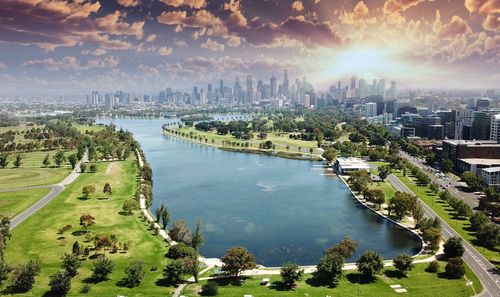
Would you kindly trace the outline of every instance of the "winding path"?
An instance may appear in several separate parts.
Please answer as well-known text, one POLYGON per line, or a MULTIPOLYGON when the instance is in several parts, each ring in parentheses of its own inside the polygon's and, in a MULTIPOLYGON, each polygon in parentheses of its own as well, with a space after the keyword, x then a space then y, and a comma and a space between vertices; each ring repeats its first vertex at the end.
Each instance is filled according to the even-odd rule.
POLYGON ((23 222, 59 195, 64 189, 68 185, 74 182, 79 175, 81 174, 79 170, 79 165, 83 162, 88 162, 88 153, 86 150, 82 159, 75 167, 66 178, 57 184, 44 186, 37 186, 18 188, 5 189, 1 192, 10 192, 29 189, 42 188, 46 188, 50 187, 52 188, 50 192, 27 209, 22 212, 11 220, 10 228, 11 230, 23 222))

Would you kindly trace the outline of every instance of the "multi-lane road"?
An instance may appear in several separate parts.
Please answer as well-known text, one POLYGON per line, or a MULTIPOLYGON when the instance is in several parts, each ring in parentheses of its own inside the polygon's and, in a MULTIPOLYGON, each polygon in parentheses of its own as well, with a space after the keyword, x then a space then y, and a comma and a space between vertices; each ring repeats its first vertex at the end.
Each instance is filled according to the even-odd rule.
MULTIPOLYGON (((478 295, 483 296, 487 296, 496 297, 500 296, 500 276, 493 265, 463 238, 462 237, 465 251, 463 258, 464 260, 481 281, 483 285, 483 291, 478 295)), ((406 192, 415 195, 408 187, 395 176, 391 174, 387 178, 397 191, 406 192)), ((451 237, 461 237, 456 231, 447 224, 444 220, 440 219, 442 227, 442 234, 445 240, 451 237)), ((425 214, 425 216, 430 218, 439 217, 433 210, 422 201, 421 201, 425 214)))

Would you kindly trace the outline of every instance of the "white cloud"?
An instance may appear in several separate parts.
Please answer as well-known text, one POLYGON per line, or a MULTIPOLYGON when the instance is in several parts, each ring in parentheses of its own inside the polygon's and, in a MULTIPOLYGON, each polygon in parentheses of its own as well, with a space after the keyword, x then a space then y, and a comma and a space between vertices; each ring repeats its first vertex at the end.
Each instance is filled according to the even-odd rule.
POLYGON ((201 48, 207 49, 213 51, 223 51, 225 47, 224 44, 218 43, 217 41, 213 40, 210 38, 208 38, 205 42, 201 44, 201 48))

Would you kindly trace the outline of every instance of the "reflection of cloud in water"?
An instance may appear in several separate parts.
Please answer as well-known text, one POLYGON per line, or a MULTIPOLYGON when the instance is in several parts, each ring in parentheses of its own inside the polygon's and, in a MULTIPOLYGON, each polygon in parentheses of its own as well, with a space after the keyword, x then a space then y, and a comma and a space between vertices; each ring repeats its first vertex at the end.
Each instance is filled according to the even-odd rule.
POLYGON ((254 161, 254 162, 256 166, 261 167, 263 167, 265 165, 261 163, 257 160, 254 161))
POLYGON ((224 233, 223 229, 214 224, 210 223, 206 223, 205 225, 204 223, 204 231, 208 233, 211 233, 220 234, 224 233))
POLYGON ((260 182, 260 181, 256 183, 256 186, 261 188, 263 190, 261 191, 267 192, 271 192, 273 191, 273 187, 275 186, 267 184, 263 183, 265 182, 260 182))
POLYGON ((247 234, 251 234, 253 233, 257 230, 257 226, 253 223, 247 223, 245 227, 244 226, 244 230, 247 234))
POLYGON ((314 239, 314 241, 315 242, 320 245, 323 245, 327 243, 328 241, 328 239, 326 238, 318 238, 314 239))

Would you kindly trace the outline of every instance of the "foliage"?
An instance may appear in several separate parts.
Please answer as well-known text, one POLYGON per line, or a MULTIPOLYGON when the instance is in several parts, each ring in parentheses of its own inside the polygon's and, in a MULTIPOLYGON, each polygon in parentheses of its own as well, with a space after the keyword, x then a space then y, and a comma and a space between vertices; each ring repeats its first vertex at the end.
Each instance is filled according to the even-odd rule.
POLYGON ((70 164, 72 169, 74 169, 78 161, 78 159, 76 155, 77 154, 72 154, 68 156, 68 160, 70 164))
POLYGON ((31 260, 25 264, 21 264, 17 266, 13 269, 12 273, 8 287, 8 291, 15 293, 20 293, 27 292, 31 290, 35 282, 35 278, 40 272, 40 267, 39 263, 31 260))
POLYGON ((97 281, 102 281, 107 280, 109 275, 113 272, 114 268, 114 264, 111 260, 104 256, 99 256, 99 257, 95 259, 92 263, 92 269, 91 267, 92 273, 91 278, 97 281))
POLYGON ((144 263, 141 261, 133 261, 126 267, 125 272, 127 276, 124 279, 124 283, 130 288, 135 287, 139 285, 143 282, 146 272, 145 273, 144 263))
POLYGON ((92 215, 88 214, 85 214, 81 216, 79 220, 80 221, 80 225, 86 230, 90 227, 94 225, 95 225, 95 219, 92 215))
POLYGON ((195 231, 192 237, 192 240, 191 245, 196 251, 203 245, 204 241, 203 232, 202 234, 201 225, 201 220, 198 220, 197 222, 195 231))
POLYGON ((178 284, 182 279, 182 275, 186 273, 186 271, 185 264, 183 259, 177 259, 168 263, 165 267, 163 271, 163 275, 166 281, 171 284, 178 284))
POLYGON ((9 155, 7 154, 1 154, 0 157, 0 167, 5 168, 9 163, 8 159, 9 155))
POLYGON ((50 164, 50 157, 49 153, 47 153, 43 161, 42 160, 42 164, 44 167, 48 167, 50 164))
POLYGON ((13 163, 15 168, 19 168, 21 166, 22 162, 22 158, 20 154, 17 154, 14 163, 13 163))
POLYGON ((337 154, 335 148, 331 147, 327 147, 322 155, 323 159, 324 158, 330 163, 336 158, 337 154))
POLYGON ((454 257, 456 258, 452 258, 448 259, 448 262, 445 267, 446 274, 447 274, 449 278, 455 279, 459 279, 463 277, 465 274, 465 270, 464 263, 461 257, 454 257))
POLYGON ((134 210, 140 209, 139 208, 139 203, 134 199, 127 199, 129 200, 124 201, 122 208, 124 213, 128 215, 132 215, 134 210))
POLYGON ((57 167, 60 167, 65 160, 65 156, 63 151, 58 151, 54 156, 53 158, 55 163, 57 167))
POLYGON ((439 248, 439 244, 441 239, 441 229, 439 228, 430 227, 423 231, 422 238, 429 244, 429 248, 433 251, 435 251, 439 248))
POLYGON ((79 168, 80 168, 80 172, 83 173, 86 171, 87 165, 85 162, 81 162, 83 163, 80 163, 79 168))
POLYGON ((482 226, 486 224, 490 221, 486 215, 480 211, 477 211, 471 216, 469 220, 471 225, 471 228, 475 231, 479 230, 482 226))
POLYGON ((325 254, 320 260, 317 266, 317 270, 315 276, 332 284, 338 284, 342 275, 342 269, 344 262, 344 257, 340 254, 335 252, 325 253, 325 254))
POLYGON ((466 171, 461 174, 461 180, 467 184, 469 188, 470 188, 474 191, 475 191, 481 188, 482 184, 482 182, 481 178, 472 172, 470 171, 466 171))
POLYGON ((112 193, 112 189, 109 183, 105 183, 104 187, 103 188, 103 193, 109 195, 113 194, 112 193))
POLYGON ((356 251, 358 243, 348 237, 344 237, 339 243, 325 250, 325 254, 331 254, 336 253, 340 255, 345 259, 348 259, 352 257, 356 251))
POLYGON ((395 195, 391 200, 389 204, 389 214, 393 216, 396 220, 400 221, 416 207, 417 203, 417 198, 410 194, 397 191, 395 195))
POLYGON ((91 194, 95 193, 95 187, 90 185, 85 185, 87 186, 82 187, 82 191, 83 197, 84 199, 88 199, 91 194))
POLYGON ((385 180, 391 172, 391 167, 387 166, 381 166, 379 167, 378 168, 378 175, 382 181, 386 181, 385 180))
POLYGON ((464 254, 465 250, 460 237, 451 237, 445 242, 444 247, 444 253, 447 258, 451 258, 460 257, 464 254))
POLYGON ((381 205, 385 202, 385 197, 384 192, 380 189, 370 189, 366 191, 365 196, 366 201, 376 204, 380 209, 381 205))
POLYGON ((351 173, 351 174, 348 181, 353 186, 351 186, 354 191, 363 192, 368 189, 368 184, 372 183, 371 182, 371 178, 370 175, 367 171, 363 170, 359 170, 351 173))
POLYGON ((77 256, 73 254, 70 254, 66 253, 61 257, 62 263, 62 267, 70 277, 75 277, 77 273, 78 268, 80 267, 81 263, 77 256))
POLYGON ((356 262, 356 266, 361 274, 368 278, 372 278, 376 275, 380 273, 383 268, 383 257, 379 254, 373 251, 368 250, 364 252, 356 262))
POLYGON ((256 268, 256 264, 254 255, 249 252, 246 248, 242 247, 234 247, 229 249, 221 259, 223 263, 222 270, 231 274, 238 277, 241 272, 245 270, 256 268))
POLYGON ((426 271, 431 273, 435 273, 439 271, 439 262, 437 260, 433 260, 433 261, 429 263, 426 269, 426 271))
POLYGON ((281 268, 280 273, 282 280, 282 281, 286 288, 290 289, 294 286, 296 282, 300 281, 304 272, 304 270, 300 268, 297 264, 293 263, 287 263, 281 268))
POLYGON ((9 217, 0 214, 0 260, 4 260, 4 252, 7 242, 8 238, 9 240, 11 236, 10 229, 10 221, 9 217))
POLYGON ((66 271, 59 271, 54 275, 50 276, 50 280, 49 285, 51 288, 51 292, 57 296, 66 296, 71 288, 71 275, 66 271))
POLYGON ((213 281, 208 281, 206 284, 202 285, 200 294, 203 296, 215 296, 219 293, 218 292, 219 287, 217 283, 213 281))
POLYGON ((489 248, 493 248, 499 244, 500 242, 500 226, 499 226, 494 223, 489 222, 481 226, 479 230, 476 233, 476 237, 478 241, 481 245, 489 248))
POLYGON ((184 220, 179 220, 174 223, 174 224, 172 228, 169 233, 170 237, 175 241, 182 242, 187 244, 190 245, 192 240, 191 235, 191 231, 184 220))
POLYGON ((445 159, 442 161, 441 168, 444 173, 446 173, 450 172, 453 168, 453 162, 449 159, 445 159))
POLYGON ((188 257, 191 258, 196 258, 197 254, 196 250, 192 247, 181 242, 177 244, 169 247, 168 251, 166 256, 171 259, 179 259, 188 257))
POLYGON ((413 261, 412 257, 404 253, 398 255, 394 257, 393 262, 395 267, 402 275, 406 275, 408 271, 411 271, 414 267, 413 261))

